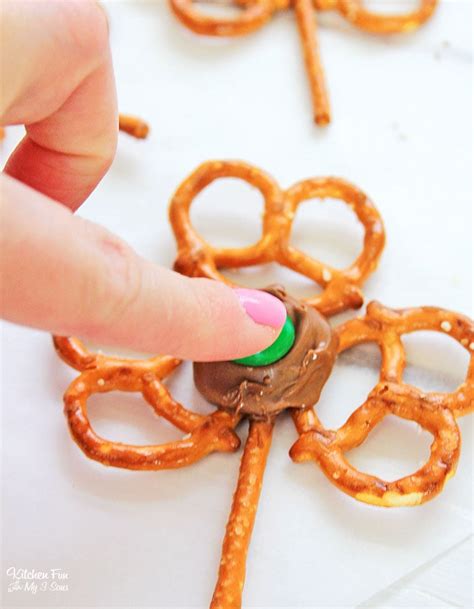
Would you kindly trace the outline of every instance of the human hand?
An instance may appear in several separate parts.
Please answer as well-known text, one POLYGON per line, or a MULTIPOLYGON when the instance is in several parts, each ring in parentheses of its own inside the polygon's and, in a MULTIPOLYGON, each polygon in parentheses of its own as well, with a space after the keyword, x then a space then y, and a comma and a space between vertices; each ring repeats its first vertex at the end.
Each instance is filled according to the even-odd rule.
POLYGON ((0 10, 2 79, 0 125, 23 124, 27 133, 8 161, 0 181, 1 193, 0 267, 2 316, 8 320, 64 335, 77 335, 97 342, 202 361, 228 359, 245 356, 263 349, 275 340, 286 317, 284 305, 269 294, 253 291, 235 291, 221 283, 205 279, 191 279, 147 262, 120 239, 103 228, 72 214, 94 189, 109 168, 115 154, 118 120, 115 86, 105 13, 94 0, 42 1, 5 0, 0 10))

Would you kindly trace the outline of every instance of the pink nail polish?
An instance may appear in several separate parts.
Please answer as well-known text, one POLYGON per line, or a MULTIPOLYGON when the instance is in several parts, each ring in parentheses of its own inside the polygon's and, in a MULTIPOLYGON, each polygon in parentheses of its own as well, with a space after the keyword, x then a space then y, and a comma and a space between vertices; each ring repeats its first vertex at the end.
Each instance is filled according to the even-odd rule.
POLYGON ((260 290, 241 288, 236 288, 234 290, 247 314, 258 324, 265 325, 278 329, 282 327, 286 319, 287 313, 286 308, 282 301, 270 294, 260 290))

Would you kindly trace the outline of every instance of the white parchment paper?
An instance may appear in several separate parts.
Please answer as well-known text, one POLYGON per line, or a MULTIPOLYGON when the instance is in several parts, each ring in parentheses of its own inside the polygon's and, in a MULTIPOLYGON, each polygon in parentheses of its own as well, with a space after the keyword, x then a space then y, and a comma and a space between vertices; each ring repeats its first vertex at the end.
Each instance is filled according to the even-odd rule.
MULTIPOLYGON (((146 257, 169 267, 176 249, 166 218, 168 200, 180 181, 202 161, 211 158, 242 158, 267 170, 285 187, 309 176, 337 175, 352 181, 372 196, 385 221, 388 241, 379 269, 366 285, 366 296, 392 306, 436 305, 471 313, 470 160, 470 4, 462 1, 442 3, 434 19, 412 36, 379 39, 357 32, 334 15, 321 15, 321 43, 335 121, 326 131, 314 128, 295 23, 291 14, 279 16, 256 35, 231 41, 211 41, 194 36, 174 20, 164 2, 107 2, 121 108, 150 120, 153 132, 145 143, 122 137, 113 169, 80 212, 121 235, 146 257)), ((86 459, 69 438, 61 407, 61 394, 75 374, 56 358, 48 336, 4 323, 2 332, 3 532, 4 605, 14 607, 205 607, 211 597, 224 529, 239 464, 239 455, 214 455, 187 469, 164 472, 128 472, 104 467, 86 459), (7 592, 10 581, 4 570, 10 566, 42 570, 59 568, 68 573, 68 592, 7 592)), ((314 464, 293 465, 287 454, 297 435, 288 416, 282 415, 277 423, 248 561, 244 603, 250 607, 350 607, 356 605, 472 533, 472 422, 461 419, 463 448, 458 471, 438 499, 415 509, 386 510, 359 504, 333 487, 314 464)), ((197 228, 215 245, 252 243, 258 237, 262 205, 258 194, 235 181, 222 181, 198 197, 192 216, 197 228)), ((363 233, 349 210, 337 201, 303 203, 294 225, 294 240, 302 249, 334 265, 347 265, 358 253, 363 233)), ((430 436, 413 425, 389 416, 349 458, 360 468, 391 479, 414 471, 429 453, 430 436)), ((112 439, 137 443, 160 442, 178 437, 176 430, 156 418, 138 396, 113 393, 91 399, 90 414, 97 432, 112 439)), ((368 346, 351 350, 340 359, 323 393, 317 412, 328 426, 339 426, 364 399, 377 379, 378 352, 368 346)), ((468 354, 446 336, 423 333, 407 338, 407 381, 427 389, 450 390, 463 380, 468 354)), ((240 273, 242 284, 260 286, 278 280, 299 296, 314 293, 314 285, 292 273, 272 266, 240 273)), ((198 411, 209 408, 193 389, 190 364, 185 364, 169 382, 175 398, 198 411)), ((5 158, 20 136, 20 129, 10 129, 1 154, 5 158)))

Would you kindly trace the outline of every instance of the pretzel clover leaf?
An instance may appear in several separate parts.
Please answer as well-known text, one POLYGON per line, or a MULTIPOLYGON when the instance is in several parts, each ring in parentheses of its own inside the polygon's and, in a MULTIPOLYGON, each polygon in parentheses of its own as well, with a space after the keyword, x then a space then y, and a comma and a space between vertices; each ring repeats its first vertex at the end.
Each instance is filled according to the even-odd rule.
POLYGON ((240 417, 219 411, 206 416, 188 410, 174 400, 161 381, 172 372, 182 362, 172 357, 160 356, 147 360, 135 360, 115 358, 96 353, 90 353, 77 338, 54 337, 54 345, 59 356, 68 364, 82 373, 68 387, 64 397, 64 409, 71 434, 76 443, 87 456, 106 465, 133 470, 156 470, 183 467, 195 462, 213 452, 232 452, 239 448, 240 440, 234 431, 240 417), (87 412, 87 400, 94 393, 117 391, 140 392, 158 416, 163 417, 187 435, 181 440, 161 445, 138 446, 109 441, 97 435, 90 424, 87 412))
POLYGON ((350 308, 359 308, 364 301, 360 286, 376 268, 385 243, 385 234, 381 216, 369 198, 355 186, 339 178, 330 177, 309 179, 298 183, 284 192, 266 172, 241 161, 209 161, 197 168, 179 187, 172 199, 170 207, 170 221, 177 241, 178 253, 174 269, 188 276, 199 276, 211 278, 230 284, 232 283, 219 272, 219 268, 237 268, 272 262, 276 262, 313 280, 323 288, 322 293, 305 301, 326 316, 335 314, 350 308), (255 245, 241 248, 215 248, 199 236, 192 226, 189 213, 194 198, 214 180, 226 177, 239 178, 258 189, 264 198, 264 207, 262 237, 255 245), (292 226, 298 207, 303 200, 326 197, 343 200, 353 210, 365 231, 363 249, 359 256, 347 269, 339 270, 315 260, 290 244, 292 226))
POLYGON ((362 405, 353 413, 342 427, 336 431, 325 429, 312 408, 293 412, 293 418, 300 437, 290 450, 290 456, 297 462, 312 460, 317 462, 325 474, 339 489, 363 502, 386 507, 411 506, 426 502, 441 492, 446 481, 454 474, 460 452, 460 433, 455 419, 474 410, 474 323, 467 317, 434 307, 423 307, 392 311, 376 302, 370 302, 365 317, 348 321, 336 329, 339 339, 339 353, 359 343, 374 342, 380 347, 382 362, 379 382, 362 405), (389 414, 416 422, 434 436, 429 461, 413 474, 392 482, 388 482, 356 470, 343 455, 364 442, 373 428, 389 414), (452 393, 426 392, 403 382, 402 377, 405 365, 405 353, 400 335, 421 330, 430 330, 447 333, 470 353, 470 363, 465 381, 452 393))

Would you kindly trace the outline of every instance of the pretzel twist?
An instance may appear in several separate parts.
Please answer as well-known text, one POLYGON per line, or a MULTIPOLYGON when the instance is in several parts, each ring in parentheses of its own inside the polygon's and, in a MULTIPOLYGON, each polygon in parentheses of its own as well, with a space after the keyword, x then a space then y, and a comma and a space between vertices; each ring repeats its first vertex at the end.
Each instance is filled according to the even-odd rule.
POLYGON ((335 329, 339 336, 339 353, 359 343, 375 342, 381 350, 382 360, 379 382, 362 405, 354 412, 340 429, 334 431, 325 428, 312 408, 294 412, 293 418, 300 437, 290 450, 290 456, 297 462, 312 460, 318 462, 324 473, 339 489, 363 502, 388 507, 415 505, 423 503, 440 493, 445 483, 455 472, 460 450, 460 433, 455 419, 474 410, 474 323, 466 317, 443 309, 428 307, 399 310, 388 309, 376 302, 368 304, 366 317, 349 321, 335 329), (433 435, 430 458, 426 464, 413 474, 392 482, 388 482, 356 470, 343 455, 364 442, 371 430, 388 414, 414 421, 433 435), (402 381, 405 364, 405 353, 400 335, 420 330, 432 330, 447 333, 471 354, 466 380, 453 393, 425 392, 402 381))
POLYGON ((360 287, 368 276, 376 269, 385 241, 385 235, 382 220, 376 208, 367 196, 355 186, 339 178, 313 178, 298 183, 283 192, 273 178, 259 169, 241 161, 208 161, 196 169, 179 187, 172 199, 170 207, 170 220, 178 246, 178 255, 174 268, 185 275, 209 277, 230 284, 232 283, 219 272, 219 268, 236 268, 272 262, 276 262, 310 278, 324 288, 323 293, 305 301, 326 315, 331 315, 347 309, 360 307, 364 301, 360 287), (263 231, 260 240, 254 245, 241 248, 214 248, 198 235, 191 224, 189 213, 194 197, 213 181, 226 176, 242 179, 259 190, 264 198, 263 231), (313 259, 290 244, 292 226, 298 207, 305 199, 326 197, 340 199, 350 206, 364 227, 365 233, 363 249, 355 261, 347 269, 339 270, 313 259))
POLYGON ((138 470, 154 470, 183 467, 192 463, 213 452, 230 452, 239 449, 240 441, 234 430, 240 418, 221 411, 205 416, 189 411, 173 399, 161 380, 168 375, 180 364, 180 360, 165 355, 143 361, 115 358, 89 352, 76 338, 54 337, 55 347, 62 360, 82 373, 71 383, 64 396, 65 412, 72 437, 84 453, 90 458, 109 466, 138 470), (187 434, 182 440, 161 445, 138 446, 108 441, 97 435, 92 428, 87 413, 87 400, 94 393, 104 393, 117 390, 127 392, 140 392, 156 413, 187 434))
MULTIPOLYGON (((382 15, 365 9, 363 0, 231 0, 225 4, 233 5, 241 9, 238 15, 232 18, 216 17, 199 11, 195 6, 197 0, 169 0, 171 8, 179 20, 187 27, 196 33, 202 35, 232 37, 249 34, 264 26, 277 11, 294 9, 301 39, 304 59, 309 81, 315 123, 321 126, 327 125, 331 120, 330 107, 323 69, 320 57, 317 38, 317 20, 315 10, 336 10, 353 25, 372 34, 390 34, 411 31, 421 26, 434 12, 438 0, 421 0, 418 9, 402 15, 382 15)), ((211 0, 207 0, 208 3, 215 3, 211 0)))

